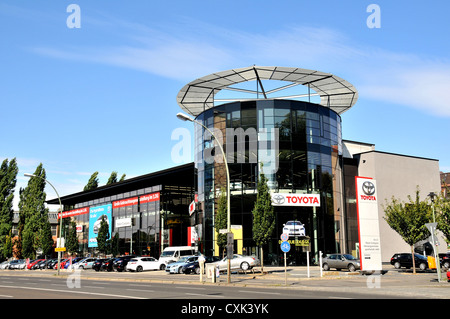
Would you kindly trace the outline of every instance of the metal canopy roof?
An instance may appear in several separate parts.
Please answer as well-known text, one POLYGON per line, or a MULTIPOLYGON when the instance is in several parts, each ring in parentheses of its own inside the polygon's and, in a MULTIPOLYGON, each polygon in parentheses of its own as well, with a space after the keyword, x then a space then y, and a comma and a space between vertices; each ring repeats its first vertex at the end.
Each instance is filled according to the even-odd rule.
POLYGON ((294 96, 276 97, 276 99, 281 99, 301 97, 306 97, 314 95, 319 95, 321 100, 320 105, 327 107, 340 114, 352 107, 357 102, 358 94, 354 86, 345 80, 329 73, 305 69, 288 67, 273 67, 251 66, 249 67, 229 70, 211 74, 193 81, 184 86, 179 92, 177 96, 177 102, 184 111, 194 116, 198 116, 202 112, 214 107, 214 99, 216 94, 223 89, 252 93, 258 93, 263 95, 265 99, 270 98, 270 94, 276 92, 298 85, 304 85, 318 94, 306 94, 294 96), (290 84, 265 92, 261 80, 274 80, 291 82, 290 84), (240 89, 232 86, 240 83, 257 80, 262 92, 240 89))

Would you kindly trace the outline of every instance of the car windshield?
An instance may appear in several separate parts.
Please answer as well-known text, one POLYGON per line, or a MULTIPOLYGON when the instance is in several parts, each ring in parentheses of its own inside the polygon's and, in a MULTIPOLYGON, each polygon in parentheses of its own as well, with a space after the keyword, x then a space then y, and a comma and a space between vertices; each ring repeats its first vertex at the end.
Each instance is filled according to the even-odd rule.
POLYGON ((161 255, 161 257, 171 257, 173 256, 175 251, 163 251, 161 255))
POLYGON ((285 224, 288 225, 302 225, 301 222, 297 221, 289 221, 285 224))

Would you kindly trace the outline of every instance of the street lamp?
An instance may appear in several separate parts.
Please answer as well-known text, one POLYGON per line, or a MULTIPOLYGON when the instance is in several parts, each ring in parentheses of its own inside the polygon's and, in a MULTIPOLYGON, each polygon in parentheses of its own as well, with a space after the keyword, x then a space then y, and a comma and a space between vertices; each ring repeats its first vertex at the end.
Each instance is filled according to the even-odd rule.
MULTIPOLYGON (((60 242, 61 240, 62 220, 62 211, 63 213, 60 197, 56 189, 49 181, 42 177, 37 175, 25 173, 24 176, 29 177, 35 177, 43 179, 46 182, 53 188, 58 198, 60 206, 60 217, 59 236, 56 238, 58 243, 58 237, 59 237, 60 242)), ((57 274, 59 277, 60 273, 60 269, 61 255, 61 251, 58 251, 58 265, 57 274)))
MULTIPOLYGON (((225 166, 227 178, 227 183, 226 187, 227 193, 227 234, 231 233, 230 202, 230 178, 226 155, 221 144, 217 143, 219 147, 222 154, 225 166)), ((209 128, 204 125, 200 122, 193 119, 187 115, 183 113, 177 113, 177 118, 183 121, 189 121, 200 125, 208 131, 211 135, 217 142, 217 138, 209 128)), ((228 262, 227 263, 227 282, 230 283, 231 279, 230 275, 231 269, 230 258, 227 258, 228 262)))
MULTIPOLYGON (((432 237, 435 238, 436 238, 434 241, 433 239, 433 248, 435 256, 436 262, 436 266, 438 277, 438 282, 442 281, 441 280, 441 275, 440 264, 438 248, 437 244, 437 240, 436 236, 432 232, 432 237)), ((436 226, 435 210, 434 203, 437 196, 434 192, 431 192, 427 195, 430 197, 432 204, 432 208, 433 222, 436 226)), ((434 230, 437 228, 434 228, 433 231, 434 233, 434 230)))

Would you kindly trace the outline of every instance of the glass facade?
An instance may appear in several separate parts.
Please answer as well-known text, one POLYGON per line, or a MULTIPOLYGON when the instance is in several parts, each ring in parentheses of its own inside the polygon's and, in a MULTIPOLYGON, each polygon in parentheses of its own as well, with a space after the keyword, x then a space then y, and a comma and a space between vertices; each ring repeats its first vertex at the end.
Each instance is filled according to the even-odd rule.
MULTIPOLYGON (((231 202, 231 224, 242 228, 242 250, 236 253, 255 254, 259 252, 252 239, 252 211, 256 197, 256 187, 259 171, 259 162, 269 159, 272 165, 276 164, 276 169, 265 172, 271 191, 279 193, 312 193, 321 195, 321 207, 275 207, 276 225, 272 240, 265 250, 264 262, 268 264, 280 264, 282 254, 279 247, 279 241, 284 225, 287 221, 298 220, 305 225, 307 236, 309 236, 313 258, 317 257, 318 251, 325 253, 339 252, 344 249, 345 243, 342 210, 342 153, 341 120, 340 116, 328 108, 313 103, 289 100, 257 100, 224 104, 199 114, 196 120, 221 135, 222 140, 227 157, 230 174, 231 202), (243 137, 233 136, 238 130, 245 133, 243 137)), ((202 240, 206 254, 218 254, 214 250, 214 216, 217 204, 217 196, 220 189, 226 186, 225 166, 212 139, 205 135, 205 130, 199 125, 195 125, 195 161, 198 172, 198 200, 202 203, 200 215, 203 226, 202 240)), ((289 264, 302 264, 305 260, 304 248, 295 242, 288 256, 289 264)))

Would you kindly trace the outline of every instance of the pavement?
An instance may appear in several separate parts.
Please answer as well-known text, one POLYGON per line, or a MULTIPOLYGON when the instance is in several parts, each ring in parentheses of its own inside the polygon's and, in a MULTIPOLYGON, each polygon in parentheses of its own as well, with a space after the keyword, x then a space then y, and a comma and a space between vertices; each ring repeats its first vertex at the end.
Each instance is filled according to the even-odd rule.
MULTIPOLYGON (((203 275, 202 282, 199 275, 170 274, 164 271, 148 271, 139 273, 131 272, 98 272, 91 270, 80 270, 81 280, 153 282, 172 284, 207 285, 217 285, 245 287, 273 288, 297 290, 320 291, 358 292, 362 294, 369 294, 376 295, 380 298, 393 298, 397 297, 433 299, 450 299, 450 284, 447 280, 446 273, 442 271, 442 282, 437 282, 437 272, 430 270, 413 274, 411 270, 398 270, 387 266, 384 274, 363 275, 359 272, 337 271, 320 271, 319 266, 297 266, 287 267, 285 272, 284 267, 265 266, 262 273, 260 268, 244 273, 232 273, 230 277, 231 283, 227 283, 227 274, 222 274, 213 283, 213 279, 203 275)), ((33 276, 43 277, 56 276, 56 270, 0 270, 0 283, 2 275, 33 276)), ((67 277, 74 273, 70 270, 61 270, 60 276, 67 277)))

